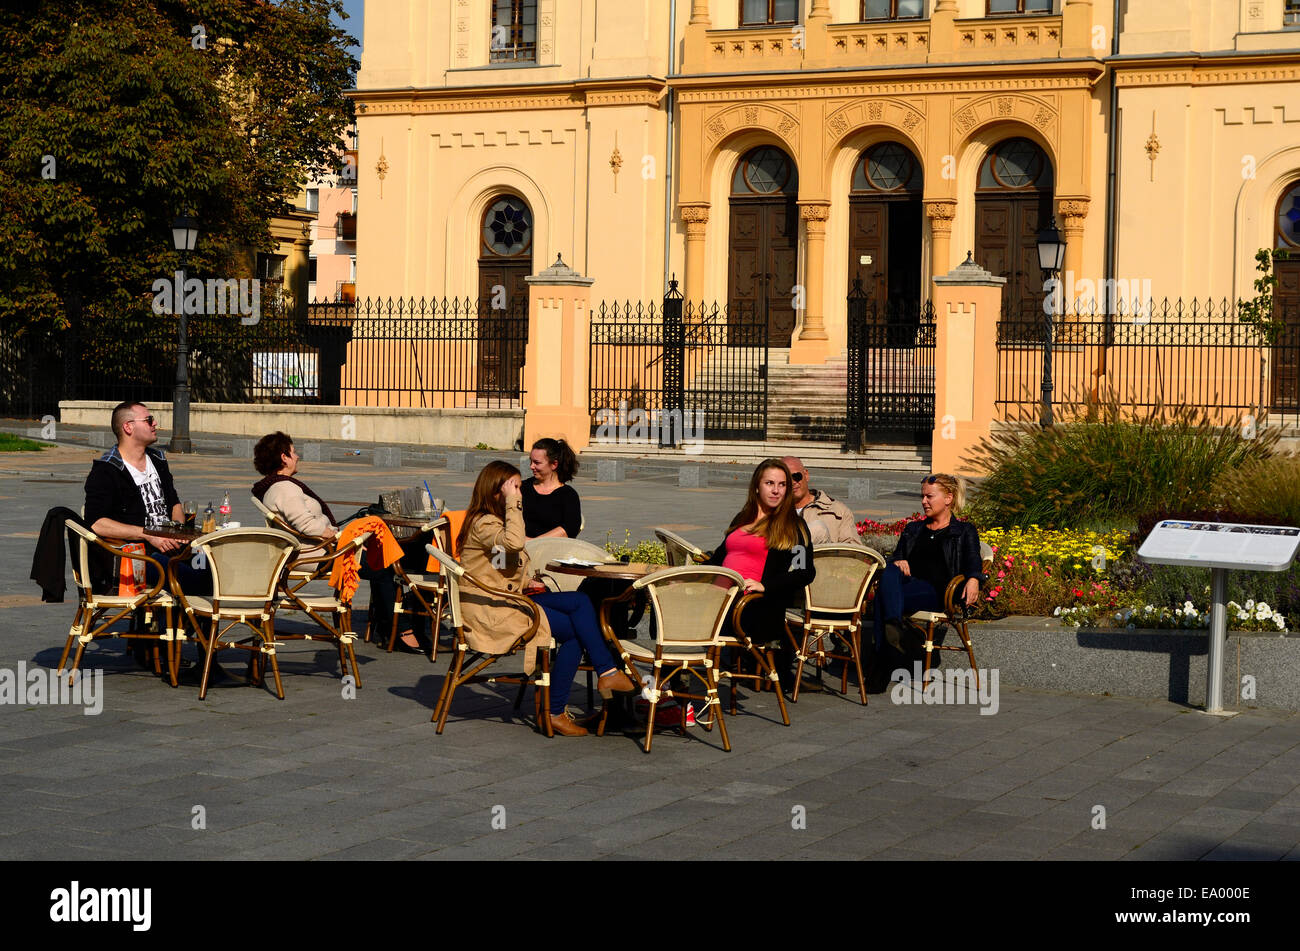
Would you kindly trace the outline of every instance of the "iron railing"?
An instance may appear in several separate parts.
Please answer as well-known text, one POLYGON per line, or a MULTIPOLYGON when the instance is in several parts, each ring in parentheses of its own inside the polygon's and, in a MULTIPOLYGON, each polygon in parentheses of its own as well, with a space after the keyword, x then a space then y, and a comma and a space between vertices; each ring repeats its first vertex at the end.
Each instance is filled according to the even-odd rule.
MULTIPOLYGON (((238 314, 188 316, 192 402, 278 403, 449 408, 520 406, 528 319, 526 302, 494 310, 489 302, 463 298, 395 298, 308 304, 302 318, 278 308, 264 309, 255 323, 243 324, 238 314)), ((75 341, 66 330, 36 339, 0 337, 0 413, 33 418, 56 412, 59 400, 137 400, 159 404, 171 401, 175 378, 176 322, 173 316, 115 326, 87 323, 75 341)))
POLYGON ((674 280, 662 304, 603 302, 590 323, 589 398, 592 432, 598 441, 622 441, 677 445, 693 439, 760 440, 766 437, 768 393, 767 385, 768 339, 766 317, 752 305, 734 302, 727 306, 683 301, 674 280))
POLYGON ((931 303, 890 298, 883 302, 868 297, 857 278, 848 297, 848 361, 844 445, 847 451, 860 451, 869 443, 905 437, 926 441, 935 424, 935 317, 931 303))
MULTIPOLYGON (((1300 365, 1300 325, 1291 319, 1271 345, 1257 327, 1240 321, 1238 305, 1229 300, 1123 302, 1114 316, 1108 317, 1089 302, 1068 303, 1061 315, 1054 317, 1052 372, 1054 380, 1052 407, 1080 407, 1113 400, 1122 406, 1143 409, 1184 405, 1203 408, 1222 422, 1232 422, 1235 415, 1266 410, 1282 413, 1300 413, 1300 389, 1297 385, 1297 369, 1300 365)), ((1039 418, 1042 403, 1041 386, 1046 322, 1042 315, 1027 317, 1005 309, 998 326, 997 406, 1004 420, 1031 420, 1039 418)))

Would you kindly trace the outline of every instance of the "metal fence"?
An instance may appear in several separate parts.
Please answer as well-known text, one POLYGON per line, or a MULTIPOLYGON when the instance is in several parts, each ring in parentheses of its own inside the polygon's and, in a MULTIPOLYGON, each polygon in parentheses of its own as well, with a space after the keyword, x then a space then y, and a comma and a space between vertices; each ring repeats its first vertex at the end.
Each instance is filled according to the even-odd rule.
POLYGON ((935 315, 931 303, 890 298, 883 303, 867 297, 858 279, 848 297, 848 369, 844 445, 850 451, 860 451, 868 443, 904 437, 927 441, 935 420, 935 315))
MULTIPOLYGON (((238 315, 192 315, 188 316, 192 402, 271 403, 449 408, 519 406, 529 318, 525 302, 499 310, 473 298, 391 299, 309 304, 304 318, 275 308, 262 313, 255 323, 243 324, 238 315)), ((168 317, 88 326, 35 338, 0 338, 0 413, 31 418, 55 412, 60 399, 171 401, 176 367, 176 319, 168 317)))
POLYGON ((674 280, 662 303, 602 303, 590 322, 589 394, 592 434, 599 441, 623 441, 676 445, 695 439, 763 440, 767 432, 767 401, 768 330, 766 314, 753 305, 735 302, 725 306, 683 301, 674 280))
MULTIPOLYGON (((1300 354, 1300 328, 1293 320, 1271 345, 1257 327, 1239 321, 1237 305, 1230 301, 1167 300, 1125 305, 1113 318, 1099 313, 1087 302, 1067 307, 1062 315, 1055 317, 1052 346, 1053 406, 1067 408, 1114 400, 1123 406, 1139 409, 1185 405, 1201 407, 1220 423, 1233 423, 1243 412, 1300 412, 1300 392, 1296 384, 1296 369, 1300 354)), ((997 405, 1004 420, 1037 420, 1042 406, 1041 386, 1046 322, 1043 315, 1028 318, 1005 309, 998 327, 997 405)))

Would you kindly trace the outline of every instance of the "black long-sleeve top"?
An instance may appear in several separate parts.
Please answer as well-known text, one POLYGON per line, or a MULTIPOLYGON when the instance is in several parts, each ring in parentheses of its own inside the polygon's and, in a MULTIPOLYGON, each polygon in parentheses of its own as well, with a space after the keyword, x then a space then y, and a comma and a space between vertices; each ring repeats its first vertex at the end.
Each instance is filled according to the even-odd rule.
POLYGON ((582 521, 580 497, 572 485, 564 484, 545 496, 538 492, 533 477, 521 483, 525 535, 530 538, 538 537, 558 527, 562 527, 569 538, 578 537, 582 521))
MULTIPOLYGON (((943 559, 947 572, 946 578, 934 578, 931 583, 942 581, 942 585, 934 585, 941 599, 948 582, 958 574, 984 582, 978 532, 972 523, 952 518, 946 531, 937 532, 936 542, 942 549, 943 559)), ((890 561, 909 560, 920 541, 932 532, 923 521, 914 521, 905 526, 890 561)))

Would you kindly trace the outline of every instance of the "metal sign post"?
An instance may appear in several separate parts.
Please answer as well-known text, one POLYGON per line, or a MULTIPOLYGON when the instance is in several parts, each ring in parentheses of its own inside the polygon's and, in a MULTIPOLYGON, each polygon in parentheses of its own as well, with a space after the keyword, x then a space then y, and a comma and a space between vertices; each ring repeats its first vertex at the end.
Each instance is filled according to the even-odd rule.
POLYGON ((1226 644, 1226 578, 1228 570, 1283 571, 1293 562, 1300 547, 1300 527, 1164 520, 1156 525, 1137 553, 1140 559, 1151 564, 1212 568, 1211 620, 1208 649, 1205 712, 1218 715, 1223 709, 1223 661, 1226 644))

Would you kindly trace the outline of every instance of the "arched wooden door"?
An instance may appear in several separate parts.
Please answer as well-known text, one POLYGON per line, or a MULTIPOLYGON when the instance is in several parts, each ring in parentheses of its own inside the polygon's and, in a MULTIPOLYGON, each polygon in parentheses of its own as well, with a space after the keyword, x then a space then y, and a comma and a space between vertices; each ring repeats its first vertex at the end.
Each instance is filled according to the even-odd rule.
POLYGON ((520 371, 523 365, 527 339, 528 287, 524 279, 532 273, 533 218, 527 203, 517 196, 506 194, 492 200, 484 214, 480 237, 478 313, 478 370, 476 387, 479 397, 517 399, 520 391, 520 371))
POLYGON ((1300 413, 1300 180, 1284 193, 1278 204, 1276 218, 1277 231, 1275 249, 1288 252, 1286 257, 1274 257, 1274 273, 1277 279, 1273 300, 1275 317, 1283 322, 1284 327, 1273 350, 1270 392, 1270 405, 1275 412, 1300 413))
POLYGON ((1037 232, 1051 221, 1054 178, 1050 161, 1038 145, 1026 138, 1011 138, 996 145, 981 163, 976 194, 975 260, 992 274, 1008 278, 1003 293, 1003 309, 1013 322, 1029 327, 1042 322, 1043 280, 1039 266, 1036 243, 1037 232))
POLYGON ((855 165, 850 196, 849 263, 849 287, 859 278, 868 297, 879 305, 888 306, 889 302, 918 302, 921 295, 921 260, 923 175, 918 161, 908 148, 896 142, 884 142, 867 149, 855 165))
MULTIPOLYGON (((791 159, 779 148, 764 146, 750 151, 738 164, 733 177, 730 212, 728 300, 733 314, 747 326, 767 326, 768 346, 788 349, 795 324, 795 286, 797 282, 798 244, 797 172, 791 159)), ((748 339, 735 342, 753 343, 748 339)), ((729 321, 737 327, 737 319, 729 321)))

